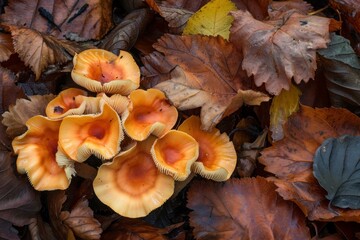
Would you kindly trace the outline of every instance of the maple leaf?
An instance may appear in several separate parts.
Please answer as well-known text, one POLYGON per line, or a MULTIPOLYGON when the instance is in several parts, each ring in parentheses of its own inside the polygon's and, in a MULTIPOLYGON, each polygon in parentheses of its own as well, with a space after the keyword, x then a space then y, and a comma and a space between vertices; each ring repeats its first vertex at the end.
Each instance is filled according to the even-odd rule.
MULTIPOLYGON (((244 104, 257 105, 269 99, 265 94, 250 89, 251 84, 244 74, 240 67, 241 61, 241 54, 234 48, 232 44, 219 37, 212 37, 195 35, 185 36, 178 36, 166 34, 153 47, 158 51, 164 54, 165 60, 174 67, 169 80, 160 83, 154 87, 162 90, 176 107, 181 110, 193 109, 201 106, 201 114, 202 128, 208 130, 215 126, 222 118, 232 113, 244 104)), ((147 59, 153 69, 158 64, 163 64, 159 61, 156 61, 156 57, 149 57, 147 59)), ((158 68, 162 69, 161 65, 158 68)))
POLYGON ((0 33, 0 62, 1 62, 5 61, 9 59, 11 54, 14 52, 13 45, 12 41, 11 36, 10 34, 0 33))
POLYGON ((292 77, 297 84, 304 80, 305 82, 314 77, 316 67, 316 49, 325 48, 329 38, 329 19, 315 16, 305 16, 295 12, 291 12, 287 15, 280 19, 271 20, 264 22, 259 21, 253 18, 249 12, 239 11, 231 12, 235 19, 231 28, 230 41, 243 52, 244 56, 241 68, 245 69, 248 75, 254 75, 254 82, 258 87, 264 83, 267 91, 272 94, 278 95, 282 89, 289 90, 290 84, 292 77))
POLYGON ((56 64, 61 64, 66 62, 72 60, 72 56, 77 52, 83 50, 76 45, 66 40, 60 40, 50 35, 42 34, 39 32, 28 28, 24 28, 15 26, 8 26, 12 36, 15 51, 19 54, 19 56, 26 66, 30 66, 36 76, 36 79, 39 79, 40 75, 49 65, 56 64))
POLYGON ((279 193, 284 199, 293 201, 298 205, 310 220, 333 221, 360 221, 360 210, 351 210, 336 208, 333 211, 328 209, 329 201, 325 198, 326 192, 318 183, 313 174, 313 158, 316 151, 323 141, 331 137, 338 137, 345 134, 356 135, 360 135, 360 118, 348 111, 344 109, 329 108, 315 109, 305 106, 301 106, 298 112, 292 115, 288 120, 284 127, 284 138, 274 143, 273 146, 262 151, 259 162, 265 165, 265 170, 274 174, 277 178, 273 179, 279 193))
POLYGON ((12 25, 24 26, 46 34, 50 34, 58 38, 63 38, 75 35, 83 40, 100 39, 112 28, 111 13, 112 0, 96 0, 92 1, 82 0, 70 0, 65 2, 61 1, 44 1, 22 0, 10 0, 5 8, 5 13, 0 16, 0 21, 12 25))
POLYGON ((305 217, 296 205, 279 197, 275 190, 276 186, 272 183, 265 180, 264 178, 260 177, 256 178, 232 179, 222 184, 205 181, 200 181, 192 183, 188 193, 188 202, 187 207, 193 210, 189 215, 190 219, 190 225, 194 227, 194 234, 197 239, 285 239, 309 239, 310 235, 305 223, 305 217), (291 225, 291 231, 283 227, 291 225))

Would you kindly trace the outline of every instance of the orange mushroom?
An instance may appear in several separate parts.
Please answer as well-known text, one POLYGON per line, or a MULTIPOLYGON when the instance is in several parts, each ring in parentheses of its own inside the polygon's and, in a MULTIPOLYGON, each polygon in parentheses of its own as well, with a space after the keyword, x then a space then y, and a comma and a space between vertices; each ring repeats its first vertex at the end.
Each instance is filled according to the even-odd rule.
POLYGON ((140 141, 144 140, 151 134, 160 137, 164 135, 169 131, 170 131, 177 121, 178 115, 177 109, 169 103, 162 91, 155 89, 150 89, 146 90, 138 89, 130 93, 129 98, 130 98, 130 102, 126 110, 123 112, 122 117, 124 129, 129 137, 135 140, 140 141))
POLYGON ((151 149, 151 153, 155 163, 159 170, 164 173, 171 176, 178 181, 184 181, 191 173, 190 169, 192 165, 197 159, 199 155, 199 145, 197 141, 187 133, 175 130, 171 130, 161 138, 156 139, 151 149))
POLYGON ((224 181, 230 178, 236 166, 237 160, 236 152, 233 144, 225 133, 221 134, 219 130, 215 128, 208 132, 201 130, 201 122, 199 117, 192 116, 187 119, 179 126, 178 130, 185 132, 192 136, 199 144, 199 157, 197 161, 192 164, 192 171, 199 174, 204 177, 210 179, 217 181, 224 181))
POLYGON ((96 95, 98 96, 96 97, 100 97, 106 101, 118 114, 122 114, 126 109, 129 103, 129 99, 126 97, 119 94, 115 94, 109 97, 104 93, 100 93, 96 95))
POLYGON ((117 56, 111 52, 101 49, 88 49, 74 56, 73 61, 74 66, 71 75, 73 80, 79 85, 93 92, 117 93, 123 95, 127 95, 132 91, 139 87, 140 79, 140 70, 131 54, 125 51, 120 51, 119 56, 117 56))
POLYGON ((46 190, 65 189, 69 186, 71 177, 75 173, 73 168, 66 171, 56 163, 56 155, 58 151, 58 134, 61 120, 52 120, 46 117, 38 115, 29 119, 26 123, 28 130, 23 134, 14 138, 12 144, 15 154, 19 154, 16 163, 18 172, 23 174, 27 173, 29 179, 34 188, 39 191, 46 190))
POLYGON ((93 183, 94 191, 97 196, 103 203, 107 205, 120 215, 131 218, 144 217, 153 210, 161 206, 166 200, 170 198, 174 191, 174 178, 162 173, 157 169, 150 153, 150 149, 154 141, 154 137, 150 137, 144 141, 137 143, 126 151, 122 152, 114 158, 112 162, 106 163, 100 166, 98 173, 93 183))
POLYGON ((119 116, 104 100, 101 100, 101 112, 96 114, 80 115, 82 116, 76 115, 68 116, 64 118, 61 124, 59 132, 59 144, 66 154, 72 159, 79 162, 83 162, 92 154, 93 154, 102 159, 109 159, 115 156, 120 150, 120 143, 124 137, 119 116))
POLYGON ((81 101, 83 100, 76 97, 79 96, 87 96, 87 92, 83 90, 75 88, 70 88, 65 90, 64 90, 58 94, 58 96, 48 103, 48 104, 45 111, 46 111, 46 115, 50 118, 55 119, 59 119, 64 117, 68 115, 76 114, 80 114, 84 113, 85 109, 85 102, 81 101))

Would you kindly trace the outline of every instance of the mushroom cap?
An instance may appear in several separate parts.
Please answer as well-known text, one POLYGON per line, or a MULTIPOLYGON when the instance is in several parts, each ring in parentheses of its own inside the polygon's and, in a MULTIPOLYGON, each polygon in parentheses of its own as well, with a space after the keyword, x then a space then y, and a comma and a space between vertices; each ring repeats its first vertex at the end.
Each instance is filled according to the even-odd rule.
POLYGON ((87 96, 87 92, 83 90, 75 88, 71 88, 64 90, 58 94, 59 95, 49 102, 45 110, 47 117, 54 119, 61 119, 66 116, 74 114, 80 114, 84 113, 85 109, 85 104, 83 101, 79 101, 79 97, 78 99, 77 96, 87 96))
POLYGON ((38 115, 29 119, 26 123, 28 130, 23 134, 13 139, 12 144, 15 154, 19 154, 16 163, 18 172, 23 174, 27 173, 29 179, 34 188, 39 191, 46 190, 65 189, 69 186, 71 175, 67 175, 64 169, 57 164, 56 158, 56 154, 58 150, 58 134, 61 120, 53 120, 43 116, 38 115))
POLYGON ((175 130, 171 130, 161 138, 156 139, 151 149, 151 153, 155 163, 159 170, 164 173, 171 176, 178 181, 183 181, 190 175, 191 171, 190 169, 193 163, 198 159, 199 153, 199 145, 197 141, 192 137, 188 134, 184 132, 175 130))
POLYGON ((178 130, 185 132, 192 136, 199 144, 199 157, 197 161, 192 164, 192 171, 199 174, 203 177, 217 181, 224 181, 230 178, 236 166, 237 160, 236 152, 233 144, 225 133, 221 134, 219 130, 215 128, 208 132, 201 129, 201 122, 199 117, 195 116, 192 116, 187 119, 179 126, 178 130))
POLYGON ((109 159, 115 156, 120 150, 120 143, 124 137, 119 116, 105 101, 101 100, 101 112, 96 114, 67 116, 63 120, 60 126, 59 135, 59 144, 66 154, 72 159, 79 162, 83 162, 92 154, 102 159, 109 159))
POLYGON ((161 173, 155 165, 150 153, 150 149, 155 139, 151 137, 144 141, 138 142, 128 150, 121 153, 114 158, 112 162, 102 164, 99 169, 96 177, 93 183, 94 191, 97 196, 103 203, 107 205, 120 215, 131 218, 144 217, 153 210, 161 206, 166 200, 170 198, 174 191, 174 180, 171 176, 161 173))
POLYGON ((130 98, 130 102, 126 110, 123 112, 122 117, 124 129, 128 136, 135 140, 140 141, 146 139, 151 134, 161 137, 171 130, 177 121, 178 115, 177 109, 168 102, 165 95, 162 91, 155 89, 149 89, 146 91, 141 89, 137 89, 130 93, 129 98, 130 98))
POLYGON ((115 94, 116 93, 123 95, 127 95, 132 91, 138 88, 140 83, 140 70, 131 54, 125 51, 120 51, 119 56, 117 56, 111 52, 101 49, 89 49, 74 55, 73 62, 73 68, 71 74, 73 81, 92 92, 102 92, 115 94))

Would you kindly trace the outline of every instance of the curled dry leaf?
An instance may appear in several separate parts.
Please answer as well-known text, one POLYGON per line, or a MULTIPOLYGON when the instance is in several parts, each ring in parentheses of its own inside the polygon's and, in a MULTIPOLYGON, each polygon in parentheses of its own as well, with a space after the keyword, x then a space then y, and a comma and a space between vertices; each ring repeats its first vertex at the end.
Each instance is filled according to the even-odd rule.
POLYGON ((301 208, 304 213, 310 220, 331 221, 355 221, 360 222, 360 210, 353 210, 333 208, 336 211, 328 210, 329 201, 325 198, 326 192, 318 183, 313 174, 313 158, 316 150, 325 140, 331 137, 338 137, 345 134, 354 135, 360 135, 360 118, 348 111, 344 109, 329 108, 315 109, 305 106, 301 106, 298 112, 292 115, 288 120, 284 128, 284 138, 274 143, 273 146, 262 151, 262 155, 259 159, 260 163, 265 164, 265 170, 272 173, 276 176, 273 180, 277 187, 277 190, 284 199, 293 201, 301 208))
POLYGON ((39 115, 45 115, 45 109, 47 105, 56 95, 48 94, 50 95, 39 95, 29 96, 30 100, 24 99, 17 99, 15 105, 9 107, 9 110, 2 114, 3 117, 2 124, 7 127, 6 132, 9 137, 13 137, 18 136, 24 133, 27 129, 25 124, 28 119, 34 116, 39 115))
POLYGON ((295 12, 291 12, 279 19, 262 22, 253 18, 249 12, 239 11, 231 12, 235 19, 231 28, 230 41, 234 43, 237 48, 241 49, 244 55, 242 66, 246 71, 249 76, 253 74, 255 83, 258 87, 264 83, 267 91, 272 94, 278 95, 282 89, 289 90, 292 77, 297 84, 304 80, 305 82, 314 77, 316 66, 316 49, 325 48, 329 38, 329 19, 316 16, 305 16, 295 12))
POLYGON ((70 213, 66 211, 61 212, 60 218, 64 223, 66 225, 71 229, 76 236, 85 239, 100 239, 100 234, 101 236, 102 230, 101 225, 98 220, 93 217, 93 211, 88 206, 88 199, 80 199, 75 205, 72 209, 70 213))
POLYGON ((58 38, 64 38, 74 34, 83 40, 100 39, 112 28, 112 10, 112 0, 94 0, 90 1, 86 0, 78 0, 60 1, 18 0, 16 1, 9 1, 8 5, 5 8, 5 13, 0 16, 1 22, 12 25, 25 26, 43 33, 51 35, 58 38))
MULTIPOLYGON (((160 68, 159 75, 164 73, 160 71, 164 69, 161 62, 157 58, 165 59, 168 64, 173 66, 173 70, 170 74, 170 79, 160 83, 154 87, 163 91, 174 105, 180 110, 193 109, 201 106, 201 120, 203 129, 210 129, 216 125, 221 119, 235 111, 244 104, 257 105, 269 99, 267 95, 251 89, 251 83, 246 77, 240 66, 242 57, 232 44, 219 37, 211 37, 195 35, 187 36, 178 36, 166 34, 153 46, 156 50, 164 54, 164 58, 160 55, 147 57, 147 61, 150 65, 149 73, 160 68)), ((156 77, 156 73, 152 75, 156 77)))
POLYGON ((205 181, 193 182, 188 193, 188 202, 187 207, 193 210, 190 214, 190 224, 194 229, 194 234, 197 239, 267 239, 310 239, 310 235, 309 230, 306 226, 304 215, 296 205, 279 197, 275 190, 276 186, 272 183, 267 181, 263 178, 256 178, 232 179, 223 184, 205 181), (290 230, 284 226, 292 226, 290 230))
POLYGON ((121 23, 116 26, 104 39, 99 47, 102 49, 105 49, 112 52, 117 55, 119 55, 120 50, 128 50, 133 47, 139 36, 144 30, 147 25, 151 19, 151 14, 149 9, 144 8, 135 10, 130 13, 123 19, 121 23))
POLYGON ((5 61, 9 59, 11 54, 14 52, 13 45, 12 41, 11 36, 10 34, 2 33, 0 33, 0 62, 1 62, 5 61))
POLYGON ((52 36, 41 33, 32 29, 14 26, 8 26, 12 36, 15 51, 19 54, 19 56, 26 66, 29 66, 35 74, 37 79, 39 79, 41 73, 50 65, 57 64, 61 64, 66 62, 72 60, 72 56, 77 52, 81 52, 81 48, 74 44, 66 40, 60 40, 52 36))
POLYGON ((0 183, 1 181, 0 190, 0 220, 4 219, 8 221, 17 226, 22 226, 30 223, 30 219, 34 217, 41 207, 39 196, 34 190, 28 182, 26 178, 20 178, 15 174, 15 170, 13 166, 15 159, 12 158, 11 153, 0 151, 0 183))

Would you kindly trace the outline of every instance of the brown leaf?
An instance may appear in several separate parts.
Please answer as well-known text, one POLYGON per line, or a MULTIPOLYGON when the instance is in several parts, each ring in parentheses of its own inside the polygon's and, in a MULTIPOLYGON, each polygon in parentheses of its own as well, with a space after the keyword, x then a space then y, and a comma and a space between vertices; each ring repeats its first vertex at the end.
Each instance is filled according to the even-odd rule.
POLYGON ((142 239, 151 240, 163 240, 167 239, 165 235, 170 231, 167 229, 157 228, 152 226, 140 219, 136 219, 122 218, 121 220, 114 223, 102 234, 101 239, 108 240, 106 239, 121 240, 144 240, 142 239))
POLYGON ((291 10, 292 11, 296 11, 301 14, 306 15, 313 9, 311 4, 308 3, 302 0, 290 0, 286 1, 273 1, 269 6, 268 12, 271 19, 275 19, 278 18, 278 19, 285 13, 291 10))
POLYGON ((13 224, 9 222, 0 218, 0 238, 3 239, 20 240, 19 235, 18 237, 17 230, 11 225, 13 224))
POLYGON ((360 6, 358 1, 356 0, 329 0, 329 3, 331 7, 340 12, 344 15, 346 20, 351 23, 358 33, 359 31, 360 33, 360 6))
POLYGON ((199 181, 192 184, 189 190, 187 207, 193 210, 190 214, 190 225, 194 227, 194 234, 197 240, 206 239, 293 239, 309 239, 310 235, 305 223, 305 217, 295 204, 284 200, 275 192, 276 186, 272 183, 267 181, 263 178, 254 178, 232 179, 224 183, 218 183, 206 181, 199 181), (286 228, 283 226, 291 226, 291 228, 286 228))
POLYGON ((7 110, 10 105, 15 103, 16 99, 26 97, 22 89, 15 84, 16 78, 16 76, 10 71, 1 67, 0 68, 0 114, 7 110))
MULTIPOLYGON (((263 101, 270 99, 264 94, 250 89, 251 85, 250 81, 246 78, 240 66, 241 62, 241 54, 234 48, 232 44, 220 37, 212 37, 195 35, 185 36, 177 36, 167 34, 158 41, 154 46, 156 50, 164 54, 166 63, 175 67, 170 74, 171 78, 155 86, 157 88, 165 92, 167 96, 176 107, 181 110, 191 109, 201 107, 201 115, 202 127, 205 129, 210 129, 216 125, 221 119, 235 111, 245 103, 251 105, 258 105, 263 101)), ((156 56, 147 58, 148 62, 151 61, 151 73, 155 69, 160 69, 159 74, 163 74, 162 61, 158 61, 156 56)))
POLYGON ((60 215, 62 211, 63 204, 64 204, 67 198, 65 194, 65 191, 59 190, 55 190, 57 191, 52 191, 48 192, 47 197, 47 206, 49 213, 50 223, 53 230, 53 231, 57 237, 57 239, 66 239, 66 237, 68 233, 68 228, 60 219, 60 215))
POLYGON ((117 55, 119 54, 120 50, 128 50, 133 47, 139 36, 143 31, 148 24, 151 19, 151 14, 149 9, 143 8, 141 9, 135 10, 130 13, 123 19, 121 23, 116 26, 104 39, 99 47, 107 50, 112 52, 117 55))
POLYGON ((8 111, 2 114, 3 117, 2 124, 6 126, 7 128, 6 132, 9 137, 13 138, 22 134, 28 129, 25 124, 28 119, 34 116, 39 115, 45 115, 45 109, 47 105, 56 95, 48 94, 50 95, 39 95, 29 96, 30 100, 24 99, 17 99, 15 106, 10 106, 8 111))
POLYGON ((162 1, 161 4, 162 6, 167 7, 173 8, 184 9, 191 12, 195 12, 201 8, 203 6, 211 0, 202 0, 198 1, 188 0, 165 0, 167 1, 162 1))
POLYGON ((160 10, 160 15, 167 21, 172 33, 182 33, 183 30, 188 20, 194 13, 185 9, 180 9, 171 7, 159 6, 160 10))
POLYGON ((39 197, 35 191, 31 186, 26 178, 21 178, 16 175, 15 174, 14 164, 15 160, 11 155, 11 153, 0 151, 0 197, 0 219, 5 219, 13 224, 18 226, 22 226, 30 223, 30 219, 34 217, 41 207, 39 197))
POLYGON ((66 40, 59 40, 52 36, 47 35, 31 29, 13 26, 9 26, 13 40, 15 50, 23 62, 32 69, 36 76, 36 79, 39 79, 41 73, 50 65, 57 64, 61 64, 66 62, 72 60, 72 56, 77 52, 81 52, 81 48, 74 44, 66 40))
POLYGON ((98 220, 93 217, 93 212, 88 206, 88 200, 84 198, 79 200, 72 209, 70 213, 66 211, 61 212, 60 218, 64 223, 66 225, 72 230, 75 235, 81 238, 86 239, 99 239, 102 232, 101 226, 98 220))
POLYGON ((9 59, 11 54, 14 52, 13 45, 12 41, 11 36, 10 34, 2 33, 0 33, 0 62, 5 61, 9 59))
POLYGON ((233 1, 238 9, 241 10, 245 11, 245 10, 249 11, 254 18, 258 20, 262 20, 268 17, 268 7, 271 1, 272 0, 233 0, 233 1))
POLYGON ((280 195, 286 200, 290 200, 296 203, 310 220, 331 221, 355 221, 360 222, 360 210, 350 210, 337 208, 333 207, 334 211, 328 208, 329 201, 325 198, 326 192, 318 183, 313 174, 313 157, 316 150, 324 140, 330 137, 338 137, 345 134, 354 135, 360 135, 360 118, 345 109, 327 108, 319 109, 315 109, 301 105, 300 111, 291 116, 285 125, 284 130, 285 135, 283 139, 273 144, 273 146, 262 151, 259 161, 265 165, 265 170, 276 175, 274 182, 280 195))
POLYGON ((44 221, 43 220, 40 216, 39 214, 36 218, 32 218, 30 223, 28 226, 28 227, 31 237, 32 240, 40 240, 44 239, 49 240, 55 240, 57 239, 52 231, 52 230, 49 224, 44 221))
POLYGON ((96 39, 101 39, 112 27, 112 23, 111 19, 112 13, 112 0, 95 0, 91 1, 87 0, 70 0, 65 2, 63 1, 49 1, 17 0, 15 1, 9 1, 8 6, 5 7, 5 13, 0 16, 1 21, 11 25, 24 26, 46 34, 50 34, 58 38, 64 38, 74 34, 83 40, 96 39), (47 12, 51 15, 47 17, 39 12, 47 12), (51 24, 51 19, 48 18, 52 17, 53 19, 51 24))
POLYGON ((256 20, 248 12, 236 11, 231 13, 235 18, 231 28, 230 39, 244 54, 244 59, 242 63, 242 68, 246 70, 248 75, 254 75, 255 84, 259 86, 265 83, 266 90, 272 94, 278 95, 282 89, 289 90, 291 79, 294 78, 295 82, 300 83, 303 79, 306 83, 310 78, 314 78, 316 67, 316 50, 320 48, 325 48, 329 38, 328 25, 329 27, 329 19, 315 16, 307 16, 301 15, 295 12, 291 12, 286 16, 280 19, 263 22, 256 20))

